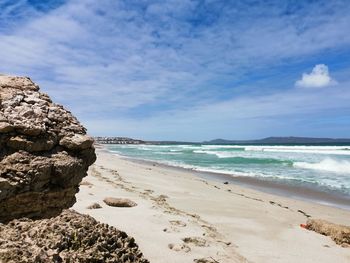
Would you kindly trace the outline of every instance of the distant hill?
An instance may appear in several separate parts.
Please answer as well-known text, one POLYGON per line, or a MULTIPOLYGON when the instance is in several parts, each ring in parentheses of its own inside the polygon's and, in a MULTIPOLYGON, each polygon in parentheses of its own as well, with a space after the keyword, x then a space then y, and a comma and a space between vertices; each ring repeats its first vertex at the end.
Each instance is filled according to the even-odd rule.
POLYGON ((340 138, 320 138, 300 137, 267 137, 267 138, 255 140, 233 140, 217 139, 209 141, 204 141, 203 144, 329 144, 346 143, 350 143, 350 139, 340 138))
POLYGON ((268 137, 263 139, 251 140, 236 140, 216 139, 208 141, 200 142, 171 141, 146 141, 135 139, 123 137, 95 137, 95 142, 103 144, 140 144, 171 145, 175 145, 208 144, 222 144, 220 145, 229 144, 267 144, 265 145, 272 144, 324 144, 328 145, 341 144, 345 144, 350 145, 350 139, 340 138, 321 138, 299 137, 268 137))

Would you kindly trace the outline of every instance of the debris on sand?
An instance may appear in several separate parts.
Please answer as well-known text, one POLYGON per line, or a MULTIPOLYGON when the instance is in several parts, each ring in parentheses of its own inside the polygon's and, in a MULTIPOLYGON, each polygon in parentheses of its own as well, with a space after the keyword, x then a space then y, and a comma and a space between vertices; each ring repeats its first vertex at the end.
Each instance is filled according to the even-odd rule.
POLYGON ((317 219, 309 219, 306 224, 306 229, 311 230, 326 236, 330 236, 335 243, 344 247, 350 247, 350 227, 348 226, 340 225, 329 222, 325 220, 317 219))

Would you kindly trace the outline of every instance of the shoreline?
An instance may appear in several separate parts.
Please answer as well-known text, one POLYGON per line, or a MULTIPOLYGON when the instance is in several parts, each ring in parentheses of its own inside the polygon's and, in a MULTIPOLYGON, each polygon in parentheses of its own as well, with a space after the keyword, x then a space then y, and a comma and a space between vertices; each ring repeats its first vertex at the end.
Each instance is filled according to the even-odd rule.
POLYGON ((96 163, 92 166, 80 187, 76 204, 71 208, 83 214, 89 214, 99 221, 115 227, 134 237, 145 257, 153 263, 203 263, 245 263, 249 262, 260 263, 287 263, 294 262, 309 263, 350 262, 350 249, 337 246, 330 238, 300 227, 310 218, 327 220, 336 224, 349 225, 350 211, 337 208, 266 193, 232 183, 228 184, 201 178, 192 171, 132 161, 121 157, 98 147, 96 163), (126 198, 138 204, 130 208, 110 207, 102 201, 108 197, 126 198), (101 208, 89 209, 90 205, 98 203, 101 208))
POLYGON ((277 195, 298 200, 310 202, 346 210, 350 212, 350 196, 334 192, 327 192, 303 185, 298 186, 276 181, 264 180, 256 177, 240 176, 239 175, 235 176, 231 174, 219 173, 198 170, 167 164, 160 162, 151 160, 141 159, 119 154, 108 149, 107 147, 103 146, 103 148, 106 152, 136 163, 141 163, 153 165, 154 164, 167 168, 183 171, 187 171, 195 174, 200 178, 222 183, 226 182, 235 184, 255 190, 270 194, 277 195))

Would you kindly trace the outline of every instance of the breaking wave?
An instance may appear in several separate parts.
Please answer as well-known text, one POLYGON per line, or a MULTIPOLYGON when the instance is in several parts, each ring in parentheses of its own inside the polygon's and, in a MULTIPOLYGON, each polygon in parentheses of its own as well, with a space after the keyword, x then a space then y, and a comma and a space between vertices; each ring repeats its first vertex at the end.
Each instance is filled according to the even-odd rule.
POLYGON ((306 169, 310 169, 337 173, 350 174, 350 162, 345 160, 336 160, 329 158, 327 158, 317 163, 301 162, 295 162, 293 165, 294 167, 306 169))

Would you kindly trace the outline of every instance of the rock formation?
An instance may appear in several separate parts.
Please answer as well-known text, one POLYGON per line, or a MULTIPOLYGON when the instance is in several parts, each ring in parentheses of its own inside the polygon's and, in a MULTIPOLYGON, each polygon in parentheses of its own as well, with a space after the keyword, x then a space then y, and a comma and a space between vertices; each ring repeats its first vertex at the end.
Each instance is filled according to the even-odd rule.
POLYGON ((71 207, 75 202, 75 195, 78 190, 79 183, 86 174, 88 167, 94 162, 96 158, 93 146, 93 139, 87 136, 85 129, 72 114, 61 106, 52 102, 48 95, 39 92, 39 87, 28 78, 24 77, 13 77, 0 75, 0 222, 5 222, 15 218, 26 217, 35 219, 49 217, 58 215, 63 209, 71 207))
MULTIPOLYGON (((99 223, 90 216, 82 215, 76 212, 64 209, 72 206, 75 202, 75 195, 83 178, 87 173, 88 168, 96 159, 92 138, 86 135, 86 130, 71 113, 59 105, 52 102, 48 95, 39 92, 39 87, 28 78, 20 77, 13 77, 0 75, 0 262, 68 262, 94 262, 98 263, 109 262, 148 263, 139 250, 134 240, 125 233, 107 225, 99 223)), ((102 207, 97 204, 93 208, 102 207)))
POLYGON ((147 263, 134 240, 125 233, 105 224, 98 223, 96 220, 89 216, 80 214, 69 210, 64 210, 62 214, 53 218, 34 221, 29 219, 14 220, 5 225, 0 225, 0 262, 35 262, 39 263, 54 262, 80 262, 103 263, 115 262, 142 263, 147 263))

